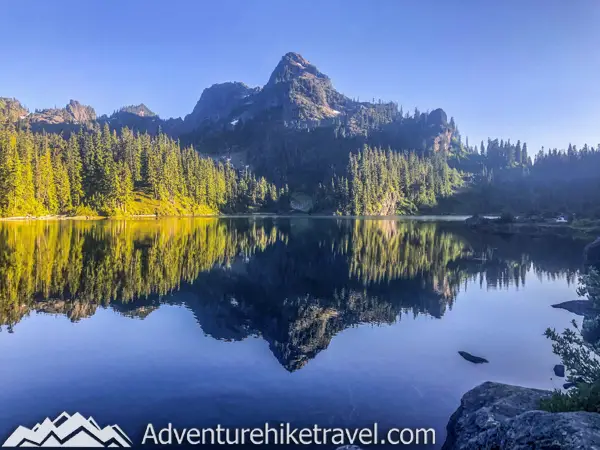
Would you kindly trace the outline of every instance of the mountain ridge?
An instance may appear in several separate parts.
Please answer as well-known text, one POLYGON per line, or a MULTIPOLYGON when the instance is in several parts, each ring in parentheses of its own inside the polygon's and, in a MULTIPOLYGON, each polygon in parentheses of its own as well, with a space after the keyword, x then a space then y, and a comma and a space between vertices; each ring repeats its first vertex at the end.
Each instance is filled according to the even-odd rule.
POLYGON ((416 110, 413 115, 406 114, 393 102, 359 102, 336 90, 331 79, 299 53, 289 52, 280 59, 265 84, 259 87, 251 87, 240 81, 218 83, 204 89, 193 110, 183 118, 163 119, 143 103, 121 107, 110 115, 97 116, 93 108, 72 100, 63 108, 53 108, 29 113, 16 101, 0 103, 0 122, 11 121, 40 132, 62 133, 66 136, 82 129, 96 129, 106 125, 120 133, 125 128, 141 133, 156 135, 161 132, 178 141, 184 146, 192 146, 204 155, 229 161, 238 170, 246 168, 281 185, 287 185, 301 192, 314 192, 320 184, 329 182, 333 176, 344 172, 348 163, 348 154, 356 152, 366 146, 391 149, 398 152, 415 152, 422 156, 448 151, 460 139, 453 121, 448 122, 446 112, 440 108, 427 113, 416 110))
POLYGON ((330 78, 297 52, 289 52, 284 55, 275 67, 265 85, 261 87, 251 87, 240 81, 217 83, 204 89, 193 110, 183 117, 163 119, 143 103, 121 107, 111 114, 97 116, 93 107, 82 104, 76 100, 71 100, 62 108, 47 108, 30 112, 15 99, 0 98, 0 120, 13 122, 24 121, 34 128, 49 131, 71 131, 72 125, 81 126, 106 123, 118 129, 127 126, 142 131, 157 132, 159 127, 172 136, 178 137, 215 124, 220 128, 234 127, 238 122, 252 120, 270 110, 278 110, 278 114, 269 114, 271 120, 278 120, 287 128, 312 128, 342 123, 350 134, 364 134, 366 130, 378 127, 379 123, 389 123, 402 116, 395 102, 376 103, 355 101, 335 89, 330 78), (375 124, 368 118, 379 117, 375 124), (148 127, 152 122, 158 125, 148 127))

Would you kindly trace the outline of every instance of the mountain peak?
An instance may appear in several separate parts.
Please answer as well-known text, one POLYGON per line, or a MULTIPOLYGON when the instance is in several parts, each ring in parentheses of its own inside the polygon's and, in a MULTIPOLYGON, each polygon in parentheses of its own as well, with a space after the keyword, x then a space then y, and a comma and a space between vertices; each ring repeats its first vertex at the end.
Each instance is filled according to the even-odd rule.
POLYGON ((140 117, 152 117, 157 115, 144 104, 142 103, 138 105, 131 105, 123 107, 118 112, 122 112, 136 115, 140 117))
POLYGON ((316 78, 329 81, 329 77, 321 72, 311 63, 299 54, 294 52, 287 52, 281 59, 271 76, 268 84, 272 84, 280 82, 287 82, 297 78, 316 78))
POLYGON ((311 65, 309 61, 304 58, 303 56, 298 53, 294 52, 287 52, 282 58, 283 61, 287 61, 294 64, 299 64, 305 66, 311 65))

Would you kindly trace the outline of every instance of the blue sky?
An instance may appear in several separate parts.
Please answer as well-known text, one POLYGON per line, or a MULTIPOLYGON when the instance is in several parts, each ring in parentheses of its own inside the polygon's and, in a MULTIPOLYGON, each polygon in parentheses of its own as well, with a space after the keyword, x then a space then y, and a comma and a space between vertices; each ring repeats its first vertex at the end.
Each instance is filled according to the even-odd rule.
POLYGON ((166 1, 134 0, 46 1, 22 0, 2 3, 0 34, 0 96, 16 97, 31 109, 64 105, 72 98, 93 106, 99 114, 111 112, 121 106, 143 102, 163 118, 183 116, 191 111, 204 88, 218 82, 237 80, 252 85, 263 85, 284 52, 297 51, 331 77, 336 88, 352 98, 393 100, 412 110, 416 106, 423 110, 441 107, 455 119, 462 133, 472 143, 490 137, 526 140, 531 148, 600 143, 600 0, 413 0, 308 0, 298 1, 272 0, 166 1))

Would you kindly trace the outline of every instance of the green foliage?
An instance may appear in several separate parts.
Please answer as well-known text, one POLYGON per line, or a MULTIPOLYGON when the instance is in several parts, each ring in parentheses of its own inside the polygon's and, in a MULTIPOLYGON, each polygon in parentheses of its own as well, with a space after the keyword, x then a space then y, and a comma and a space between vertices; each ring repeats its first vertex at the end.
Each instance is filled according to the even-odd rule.
POLYGON ((577 291, 579 296, 586 296, 588 300, 592 302, 595 308, 600 309, 600 274, 598 270, 594 268, 590 268, 587 273, 582 275, 580 278, 580 286, 577 291))
POLYGON ((571 381, 578 381, 586 383, 592 383, 600 379, 600 362, 597 358, 600 356, 598 350, 584 340, 579 333, 575 321, 573 324, 576 330, 568 329, 564 330, 560 335, 556 331, 551 329, 547 329, 544 335, 553 341, 553 349, 556 354, 559 355, 569 374, 568 379, 571 381))
MULTIPOLYGON (((495 213, 506 209, 530 215, 553 218, 559 215, 573 215, 577 218, 600 218, 600 148, 585 145, 579 150, 572 146, 567 150, 559 151, 555 149, 537 152, 534 165, 522 159, 521 164, 510 164, 511 157, 495 141, 488 141, 488 150, 484 155, 470 153, 467 158, 456 163, 456 167, 469 175, 469 185, 455 198, 443 205, 442 211, 461 213, 495 213)), ((527 148, 524 144, 521 153, 527 148)))
POLYGON ((540 408, 550 412, 566 412, 583 411, 600 413, 600 381, 591 384, 581 383, 577 385, 569 391, 565 392, 556 391, 550 398, 541 401, 540 408))
POLYGON ((125 128, 119 136, 106 125, 102 130, 97 129, 72 135, 66 140, 55 134, 36 135, 26 130, 17 130, 11 126, 0 127, 0 216, 11 217, 65 214, 90 215, 126 216, 136 214, 212 214, 222 211, 248 211, 258 209, 278 209, 285 205, 288 193, 247 170, 241 173, 228 164, 219 163, 209 158, 203 158, 192 148, 181 149, 178 143, 163 134, 152 137, 146 134, 135 134, 125 128), (139 205, 134 199, 148 195, 155 203, 151 211, 139 205))
MULTIPOLYGON (((550 411, 572 411, 581 410, 593 412, 600 412, 600 347, 597 342, 588 342, 579 332, 576 322, 573 321, 574 330, 568 328, 559 335, 554 329, 547 329, 545 335, 553 341, 553 350, 559 356, 568 371, 568 380, 577 384, 567 392, 556 391, 551 398, 542 402, 541 408, 550 411)), ((595 306, 600 305, 600 273, 592 268, 588 273, 580 277, 580 287, 578 291, 578 295, 587 295, 589 301, 593 302, 595 306)), ((598 322, 597 318, 591 318, 594 323, 598 322)))
POLYGON ((99 216, 98 212, 94 210, 90 207, 86 205, 77 205, 72 212, 72 216, 77 217, 95 217, 99 216))
POLYGON ((350 154, 347 172, 347 177, 334 177, 329 186, 323 187, 319 201, 321 208, 331 208, 344 215, 381 215, 410 214, 416 212, 420 207, 436 205, 438 198, 451 195, 456 187, 461 184, 461 178, 456 170, 449 168, 443 153, 437 153, 430 157, 419 157, 413 152, 407 154, 366 147, 356 154, 350 154))

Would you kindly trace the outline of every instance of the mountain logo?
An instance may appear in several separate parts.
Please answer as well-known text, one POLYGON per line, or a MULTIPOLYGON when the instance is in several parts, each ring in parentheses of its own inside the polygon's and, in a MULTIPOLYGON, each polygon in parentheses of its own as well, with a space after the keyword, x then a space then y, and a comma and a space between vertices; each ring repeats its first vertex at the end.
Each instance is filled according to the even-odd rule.
POLYGON ((132 447, 132 442, 126 434, 116 425, 108 426, 101 428, 91 416, 87 419, 79 413, 72 415, 64 412, 55 419, 46 418, 42 423, 38 423, 31 429, 20 426, 13 432, 3 444, 2 447, 128 447, 132 447))

